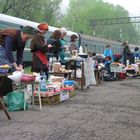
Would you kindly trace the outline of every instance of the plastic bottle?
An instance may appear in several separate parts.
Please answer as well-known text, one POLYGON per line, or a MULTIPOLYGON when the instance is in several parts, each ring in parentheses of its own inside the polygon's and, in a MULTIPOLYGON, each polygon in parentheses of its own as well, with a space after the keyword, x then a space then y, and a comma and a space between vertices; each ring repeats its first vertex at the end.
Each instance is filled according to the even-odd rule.
POLYGON ((129 60, 126 61, 126 66, 130 65, 129 64, 129 60))
POLYGON ((134 63, 137 63, 138 58, 136 57, 134 57, 134 63))
POLYGON ((79 53, 81 53, 82 55, 83 51, 83 47, 80 45, 79 49, 79 53))
POLYGON ((46 80, 46 74, 44 72, 42 75, 45 80, 46 80))
POLYGON ((45 92, 47 91, 46 82, 46 75, 44 73, 41 77, 40 84, 39 82, 40 91, 45 92))

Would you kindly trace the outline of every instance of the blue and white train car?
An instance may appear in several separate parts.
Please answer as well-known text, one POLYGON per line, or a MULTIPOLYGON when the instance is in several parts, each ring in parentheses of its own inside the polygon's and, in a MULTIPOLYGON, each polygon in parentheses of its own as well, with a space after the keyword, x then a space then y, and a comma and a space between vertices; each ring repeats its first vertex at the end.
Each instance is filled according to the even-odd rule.
MULTIPOLYGON (((122 47, 122 42, 115 41, 102 38, 92 36, 81 34, 77 34, 76 32, 68 31, 67 30, 67 34, 65 38, 68 43, 70 41, 70 37, 72 34, 76 34, 79 38, 79 40, 77 42, 77 46, 78 48, 81 44, 83 46, 84 50, 90 50, 98 54, 103 54, 104 49, 107 44, 111 44, 112 48, 114 54, 119 54, 122 47)), ((23 19, 7 15, 3 14, 0 14, 0 29, 7 28, 21 28, 21 26, 25 26, 27 25, 31 26, 36 29, 39 24, 39 23, 23 19)), ((30 57, 32 56, 30 52, 29 46, 28 44, 26 49, 25 47, 25 51, 24 62, 26 63, 31 62, 32 58, 30 57)), ((48 38, 54 30, 59 29, 59 28, 51 26, 49 26, 49 30, 46 35, 46 38, 48 38)), ((138 45, 133 44, 129 44, 131 50, 134 50, 135 47, 139 47, 140 48, 138 45)))

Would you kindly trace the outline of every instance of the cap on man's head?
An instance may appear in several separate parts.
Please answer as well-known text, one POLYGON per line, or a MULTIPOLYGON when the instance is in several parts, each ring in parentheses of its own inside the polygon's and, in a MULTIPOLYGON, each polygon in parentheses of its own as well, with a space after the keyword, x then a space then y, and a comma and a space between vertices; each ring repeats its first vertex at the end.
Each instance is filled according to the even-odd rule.
POLYGON ((37 26, 39 30, 48 30, 49 28, 48 24, 46 23, 42 23, 37 26))
POLYGON ((33 35, 34 33, 34 28, 30 26, 26 26, 22 28, 22 32, 25 33, 33 35))
POLYGON ((66 28, 62 27, 61 29, 60 27, 60 32, 63 33, 67 33, 67 32, 66 28))

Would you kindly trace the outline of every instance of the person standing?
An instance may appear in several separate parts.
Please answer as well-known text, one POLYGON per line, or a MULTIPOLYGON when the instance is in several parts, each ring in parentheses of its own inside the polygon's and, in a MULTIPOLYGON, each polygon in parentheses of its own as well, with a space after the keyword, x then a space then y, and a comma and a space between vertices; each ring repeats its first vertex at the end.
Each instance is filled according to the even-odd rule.
POLYGON ((61 36, 60 40, 61 46, 61 51, 59 53, 60 60, 61 64, 65 64, 66 63, 65 58, 66 57, 65 53, 65 49, 68 47, 67 44, 66 40, 63 38, 66 36, 67 32, 66 28, 62 27, 60 29, 61 36))
POLYGON ((109 80, 114 80, 114 74, 115 73, 111 72, 110 68, 110 64, 114 61, 113 54, 111 47, 112 46, 108 44, 106 47, 106 49, 104 51, 105 61, 104 63, 105 67, 105 71, 106 69, 107 73, 109 75, 108 79, 109 77, 109 80))
POLYGON ((139 49, 140 48, 136 47, 134 49, 134 57, 136 63, 140 58, 140 54, 139 49))
POLYGON ((44 36, 48 30, 49 28, 48 24, 46 23, 42 23, 37 26, 38 27, 38 31, 37 32, 34 36, 31 42, 30 49, 31 47, 31 51, 33 54, 33 62, 32 71, 35 72, 42 74, 44 73, 46 74, 46 78, 48 78, 48 69, 49 63, 48 65, 47 53, 50 46, 51 48, 51 45, 49 45, 45 42, 45 38, 44 36))
POLYGON ((131 61, 131 56, 132 56, 129 46, 128 41, 124 41, 122 45, 123 47, 123 53, 122 51, 123 59, 124 59, 123 62, 126 67, 126 63, 128 59, 130 65, 132 60, 131 61))
POLYGON ((76 34, 72 34, 70 38, 71 40, 70 39, 70 44, 69 49, 72 56, 72 51, 75 50, 77 50, 77 54, 78 53, 78 49, 76 44, 77 38, 78 38, 76 34))
POLYGON ((64 38, 66 36, 67 32, 67 30, 63 27, 60 28, 61 36, 61 40, 60 38, 61 42, 61 45, 62 47, 66 45, 67 45, 67 44, 64 38))
POLYGON ((60 38, 61 40, 61 34, 60 30, 55 30, 51 35, 49 39, 47 40, 48 44, 52 45, 52 47, 53 48, 49 49, 50 54, 51 52, 53 56, 51 57, 55 57, 58 62, 59 58, 59 54, 62 49, 61 46, 60 38))
POLYGON ((25 46, 27 40, 31 38, 34 32, 34 28, 33 28, 29 26, 24 26, 22 30, 14 29, 4 29, 0 31, 0 65, 7 64, 8 64, 12 67, 12 71, 17 70, 17 71, 21 71, 23 68, 23 53, 25 46), (15 60, 13 55, 12 52, 15 51, 16 51, 17 60, 15 60))
POLYGON ((106 44, 106 49, 104 51, 104 56, 107 57, 111 57, 111 61, 114 61, 113 54, 111 47, 111 45, 109 43, 107 46, 106 44))

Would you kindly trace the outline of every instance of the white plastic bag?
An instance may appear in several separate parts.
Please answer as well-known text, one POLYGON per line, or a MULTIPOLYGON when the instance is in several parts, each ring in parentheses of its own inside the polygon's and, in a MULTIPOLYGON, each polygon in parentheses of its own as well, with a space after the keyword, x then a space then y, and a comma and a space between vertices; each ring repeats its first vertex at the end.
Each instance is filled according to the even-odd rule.
POLYGON ((36 74, 35 82, 40 82, 41 80, 41 76, 38 72, 38 74, 36 74))
POLYGON ((7 77, 16 83, 20 83, 21 78, 23 73, 22 71, 16 71, 11 74, 13 75, 10 75, 7 77))

